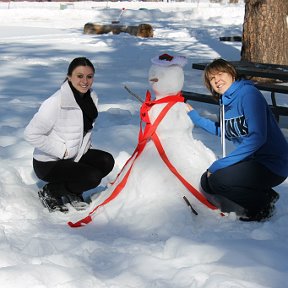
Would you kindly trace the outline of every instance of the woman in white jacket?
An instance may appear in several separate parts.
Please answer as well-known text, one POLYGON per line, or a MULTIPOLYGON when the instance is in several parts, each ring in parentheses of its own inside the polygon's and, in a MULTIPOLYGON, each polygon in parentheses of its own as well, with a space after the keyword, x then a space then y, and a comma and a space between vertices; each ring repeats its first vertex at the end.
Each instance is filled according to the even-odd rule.
POLYGON ((91 134, 94 123, 98 115, 97 106, 98 99, 96 94, 91 88, 94 78, 95 69, 92 63, 85 57, 74 58, 68 68, 67 77, 59 90, 43 102, 39 110, 34 116, 24 131, 25 139, 34 147, 33 160, 33 168, 38 178, 48 183, 38 192, 40 199, 45 207, 50 211, 57 211, 67 212, 68 208, 64 204, 70 203, 77 209, 82 209, 86 206, 82 196, 83 192, 96 187, 100 184, 102 178, 109 174, 114 165, 114 158, 110 153, 99 150, 91 149, 91 134))

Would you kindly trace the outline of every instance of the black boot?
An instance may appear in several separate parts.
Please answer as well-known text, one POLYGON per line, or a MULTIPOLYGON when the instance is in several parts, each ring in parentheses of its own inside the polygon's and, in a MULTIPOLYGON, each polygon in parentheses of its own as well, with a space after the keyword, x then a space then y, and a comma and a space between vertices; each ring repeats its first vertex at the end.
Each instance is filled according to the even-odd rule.
POLYGON ((263 222, 269 220, 274 214, 275 209, 275 205, 272 203, 268 203, 270 204, 264 207, 259 211, 255 213, 247 213, 247 215, 239 218, 240 221, 249 222, 253 221, 258 222, 263 222))
POLYGON ((49 184, 46 184, 38 193, 38 195, 43 206, 49 210, 49 212, 53 212, 58 211, 65 213, 66 213, 69 211, 67 207, 65 206, 60 197, 55 197, 49 188, 49 184))
POLYGON ((249 221, 253 221, 262 222, 266 221, 271 218, 274 214, 275 210, 275 204, 278 200, 280 196, 279 195, 278 193, 271 188, 265 192, 265 199, 266 199, 262 208, 258 211, 254 211, 246 214, 246 216, 240 217, 239 220, 248 222, 249 221))
POLYGON ((271 204, 274 204, 279 200, 280 196, 275 190, 271 189, 267 192, 267 195, 271 204))
MULTIPOLYGON (((64 210, 68 211, 69 205, 70 204, 76 210, 84 210, 88 208, 89 204, 85 202, 81 194, 75 194, 68 190, 65 185, 64 183, 48 183, 48 184, 44 186, 47 191, 49 191, 50 196, 56 199, 56 200, 62 208, 62 210, 64 210)), ((54 200, 53 207, 55 203, 55 201, 54 200)))

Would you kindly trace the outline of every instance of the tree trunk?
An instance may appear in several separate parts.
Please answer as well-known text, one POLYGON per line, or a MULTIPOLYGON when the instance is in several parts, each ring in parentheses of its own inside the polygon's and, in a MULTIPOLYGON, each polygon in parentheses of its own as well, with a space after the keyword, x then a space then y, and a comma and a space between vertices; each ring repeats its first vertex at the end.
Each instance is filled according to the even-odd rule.
POLYGON ((242 43, 241 60, 263 63, 267 63, 288 65, 288 0, 245 0, 245 14, 243 28, 242 43))

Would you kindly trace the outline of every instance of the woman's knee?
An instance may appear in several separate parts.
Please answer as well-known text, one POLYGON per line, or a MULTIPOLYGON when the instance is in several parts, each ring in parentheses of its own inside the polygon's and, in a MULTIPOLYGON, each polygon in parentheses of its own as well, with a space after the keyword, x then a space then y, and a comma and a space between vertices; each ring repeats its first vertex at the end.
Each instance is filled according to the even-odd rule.
POLYGON ((86 185, 91 186, 89 187, 93 188, 97 187, 100 183, 103 177, 102 173, 98 170, 96 169, 90 169, 85 175, 85 181, 86 185))
POLYGON ((103 177, 109 174, 112 170, 114 166, 115 162, 114 158, 113 157, 110 153, 105 151, 99 150, 90 149, 85 155, 83 155, 79 162, 80 162, 95 168, 102 172, 102 177, 103 177))
POLYGON ((229 197, 230 191, 233 186, 234 185, 230 185, 229 181, 227 182, 225 178, 230 176, 223 177, 216 172, 216 173, 211 174, 208 178, 207 176, 207 180, 211 193, 215 194, 219 194, 224 196, 225 197, 229 197))
POLYGON ((115 163, 115 161, 113 157, 110 153, 106 152, 106 153, 103 157, 103 171, 102 171, 104 176, 103 177, 107 175, 111 172, 114 167, 115 163))
POLYGON ((202 174, 200 181, 201 188, 207 193, 211 194, 212 191, 211 190, 209 186, 209 184, 207 174, 207 170, 206 172, 202 174))
POLYGON ((202 188, 206 193, 213 194, 220 194, 224 193, 225 195, 225 191, 229 190, 227 186, 224 184, 226 183, 221 180, 221 177, 217 177, 217 175, 213 174, 208 175, 207 171, 202 175, 200 183, 202 188))

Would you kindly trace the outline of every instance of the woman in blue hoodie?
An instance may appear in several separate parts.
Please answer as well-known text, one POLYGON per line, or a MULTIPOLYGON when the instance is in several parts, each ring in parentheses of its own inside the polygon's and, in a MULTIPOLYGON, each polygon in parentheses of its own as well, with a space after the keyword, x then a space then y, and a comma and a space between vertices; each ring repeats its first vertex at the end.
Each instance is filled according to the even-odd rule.
POLYGON ((201 185, 208 200, 224 212, 234 212, 244 221, 262 221, 269 218, 273 215, 274 205, 280 196, 272 188, 282 183, 288 177, 288 145, 264 97, 252 82, 239 77, 234 66, 222 59, 217 59, 208 65, 204 72, 205 85, 218 100, 220 105, 220 119, 219 123, 202 117, 189 105, 190 110, 188 114, 196 126, 200 127, 213 134, 221 136, 223 149, 223 158, 216 160, 201 177, 201 185), (235 149, 226 156, 225 150, 225 139, 233 142, 235 149))

